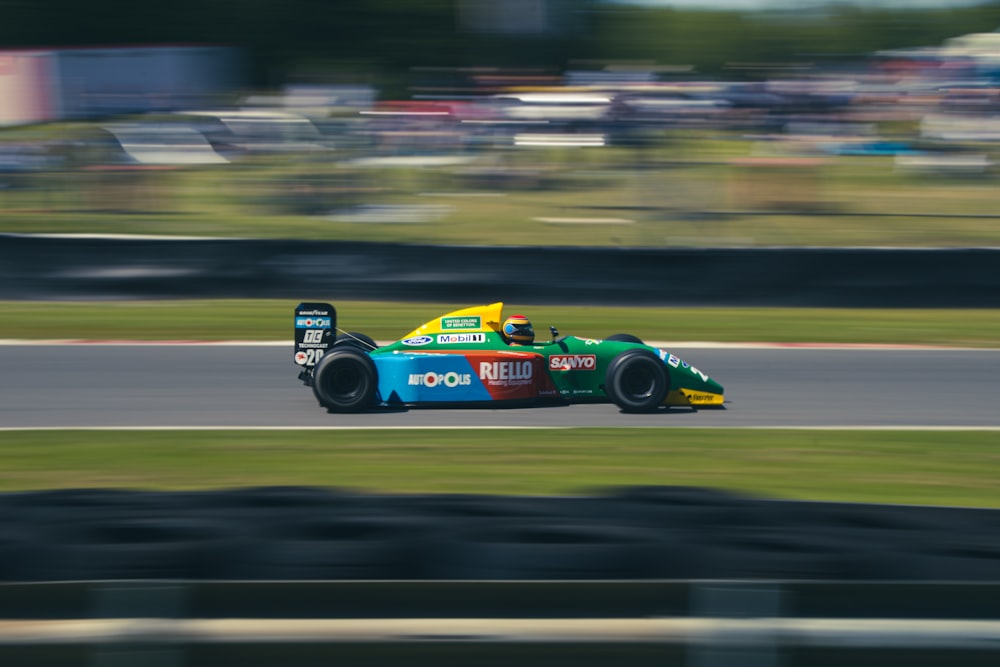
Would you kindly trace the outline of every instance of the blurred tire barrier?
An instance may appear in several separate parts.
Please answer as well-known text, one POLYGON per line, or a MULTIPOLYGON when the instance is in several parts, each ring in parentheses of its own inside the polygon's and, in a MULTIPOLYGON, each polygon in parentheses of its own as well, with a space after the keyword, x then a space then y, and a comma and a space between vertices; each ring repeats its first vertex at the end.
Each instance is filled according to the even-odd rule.
POLYGON ((145 492, 121 490, 63 490, 0 494, 0 582, 113 579, 268 580, 428 580, 781 579, 857 581, 1000 581, 1000 510, 779 501, 685 487, 635 487, 582 497, 509 497, 468 494, 428 495, 367 494, 317 488, 266 488, 187 492, 145 492))
POLYGON ((229 563, 242 552, 240 536, 221 521, 194 517, 154 517, 104 518, 99 516, 80 518, 69 523, 55 522, 44 525, 40 531, 40 543, 36 546, 35 557, 28 570, 36 580, 138 579, 212 578, 226 575, 229 563))
POLYGON ((657 575, 661 538, 652 531, 628 527, 606 525, 594 522, 554 518, 547 520, 505 520, 489 522, 478 522, 452 534, 444 554, 448 560, 439 573, 440 578, 505 580, 546 579, 582 579, 649 578, 657 575))
POLYGON ((319 293, 326 299, 412 300, 478 303, 501 299, 526 303, 566 303, 656 305, 752 305, 838 307, 1000 307, 1000 249, 761 248, 757 249, 692 249, 496 247, 415 245, 328 241, 232 239, 71 238, 0 234, 0 299, 261 298, 299 299, 319 293), (531 276, 530 280, 510 281, 510 275, 531 276))
POLYGON ((426 577, 424 553, 431 531, 420 518, 360 515, 341 517, 313 513, 305 517, 289 516, 279 523, 264 526, 255 533, 252 547, 229 562, 228 577, 242 579, 413 579, 426 577))
POLYGON ((742 666, 807 667, 848 664, 861 666, 995 665, 1000 657, 1000 584, 694 581, 606 581, 249 582, 122 581, 0 585, 0 663, 6 667, 151 664, 178 667, 351 664, 449 667, 458 665, 597 666, 742 666))

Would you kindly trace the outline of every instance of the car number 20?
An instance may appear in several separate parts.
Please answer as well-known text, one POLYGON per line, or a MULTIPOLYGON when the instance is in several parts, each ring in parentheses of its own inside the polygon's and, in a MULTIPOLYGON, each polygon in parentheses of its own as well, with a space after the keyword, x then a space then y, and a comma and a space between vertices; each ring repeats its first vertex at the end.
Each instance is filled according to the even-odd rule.
POLYGON ((296 356, 296 362, 304 366, 315 366, 323 355, 325 350, 317 348, 310 348, 298 352, 296 356))

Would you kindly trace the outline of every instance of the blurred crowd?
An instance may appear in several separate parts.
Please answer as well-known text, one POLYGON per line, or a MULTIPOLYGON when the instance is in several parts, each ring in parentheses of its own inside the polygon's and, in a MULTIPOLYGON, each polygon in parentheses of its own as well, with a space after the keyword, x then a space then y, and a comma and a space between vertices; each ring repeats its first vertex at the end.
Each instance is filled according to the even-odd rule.
POLYGON ((888 154, 915 165, 922 160, 938 168, 985 170, 993 164, 991 152, 1000 135, 1000 32, 958 37, 939 47, 879 52, 860 63, 753 72, 740 80, 712 80, 674 69, 631 66, 569 71, 557 76, 476 68, 416 71, 408 100, 380 100, 379 91, 363 86, 297 86, 275 94, 243 96, 235 103, 211 106, 212 97, 136 96, 133 106, 116 99, 117 114, 109 116, 99 91, 89 91, 90 114, 78 103, 74 132, 26 138, 15 126, 0 134, 0 173, 13 174, 55 169, 167 165, 227 164, 252 156, 337 153, 337 159, 408 159, 417 163, 466 157, 487 150, 516 146, 644 146, 667 129, 736 130, 775 154, 888 154))

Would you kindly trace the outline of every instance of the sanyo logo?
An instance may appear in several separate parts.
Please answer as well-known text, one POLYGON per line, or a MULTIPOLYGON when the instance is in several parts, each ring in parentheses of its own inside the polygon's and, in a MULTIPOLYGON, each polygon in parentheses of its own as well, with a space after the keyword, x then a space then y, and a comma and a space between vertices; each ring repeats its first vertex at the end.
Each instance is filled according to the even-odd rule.
POLYGON ((596 369, 596 355, 589 354, 587 355, 554 355, 549 358, 549 370, 567 371, 576 370, 592 371, 596 369))

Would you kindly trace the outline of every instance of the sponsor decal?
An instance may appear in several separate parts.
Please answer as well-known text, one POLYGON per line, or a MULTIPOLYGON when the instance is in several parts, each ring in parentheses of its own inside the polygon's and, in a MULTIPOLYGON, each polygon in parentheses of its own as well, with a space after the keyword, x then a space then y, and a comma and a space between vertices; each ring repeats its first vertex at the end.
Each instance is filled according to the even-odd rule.
POLYGON ((453 388, 461 386, 468 386, 472 384, 472 379, 470 374, 462 374, 452 371, 444 373, 429 372, 425 373, 408 374, 408 385, 412 386, 435 387, 441 386, 449 388, 453 388))
POLYGON ((317 344, 322 343, 325 332, 323 329, 309 329, 304 332, 302 343, 307 344, 317 344))
POLYGON ((486 340, 486 335, 483 333, 477 333, 459 334, 439 334, 437 337, 437 344, 455 344, 484 343, 486 340))
POLYGON ((699 376, 704 381, 708 381, 708 376, 696 368, 692 366, 687 362, 683 361, 675 355, 660 351, 659 356, 670 366, 674 368, 682 368, 689 371, 693 374, 699 376))
POLYGON ((587 371, 595 371, 597 366, 596 355, 590 354, 583 355, 552 355, 549 359, 549 370, 566 371, 578 370, 587 371))
POLYGON ((328 347, 331 340, 329 329, 309 329, 301 331, 301 335, 297 336, 296 349, 299 350, 310 348, 324 348, 328 347))
POLYGON ((425 335, 419 335, 421 336, 416 336, 402 340, 401 343, 406 346, 421 346, 429 344, 433 341, 432 337, 425 335))
POLYGON ((475 330, 481 328, 481 317, 477 316, 460 316, 458 317, 445 317, 441 319, 441 330, 475 330))
POLYGON ((690 365, 690 371, 694 374, 700 377, 702 380, 707 382, 709 378, 707 375, 696 368, 690 365))
POLYGON ((719 405, 723 404, 723 397, 717 394, 705 392, 699 392, 688 390, 681 390, 682 396, 691 404, 719 405))
POLYGON ((295 364, 306 366, 313 366, 317 364, 326 350, 322 348, 312 348, 299 351, 294 355, 295 364))
POLYGON ((331 328, 332 324, 332 319, 328 317, 297 317, 295 324, 296 328, 331 328))
POLYGON ((479 366, 479 378, 489 385, 510 386, 531 384, 533 376, 533 363, 529 361, 482 361, 479 366))

